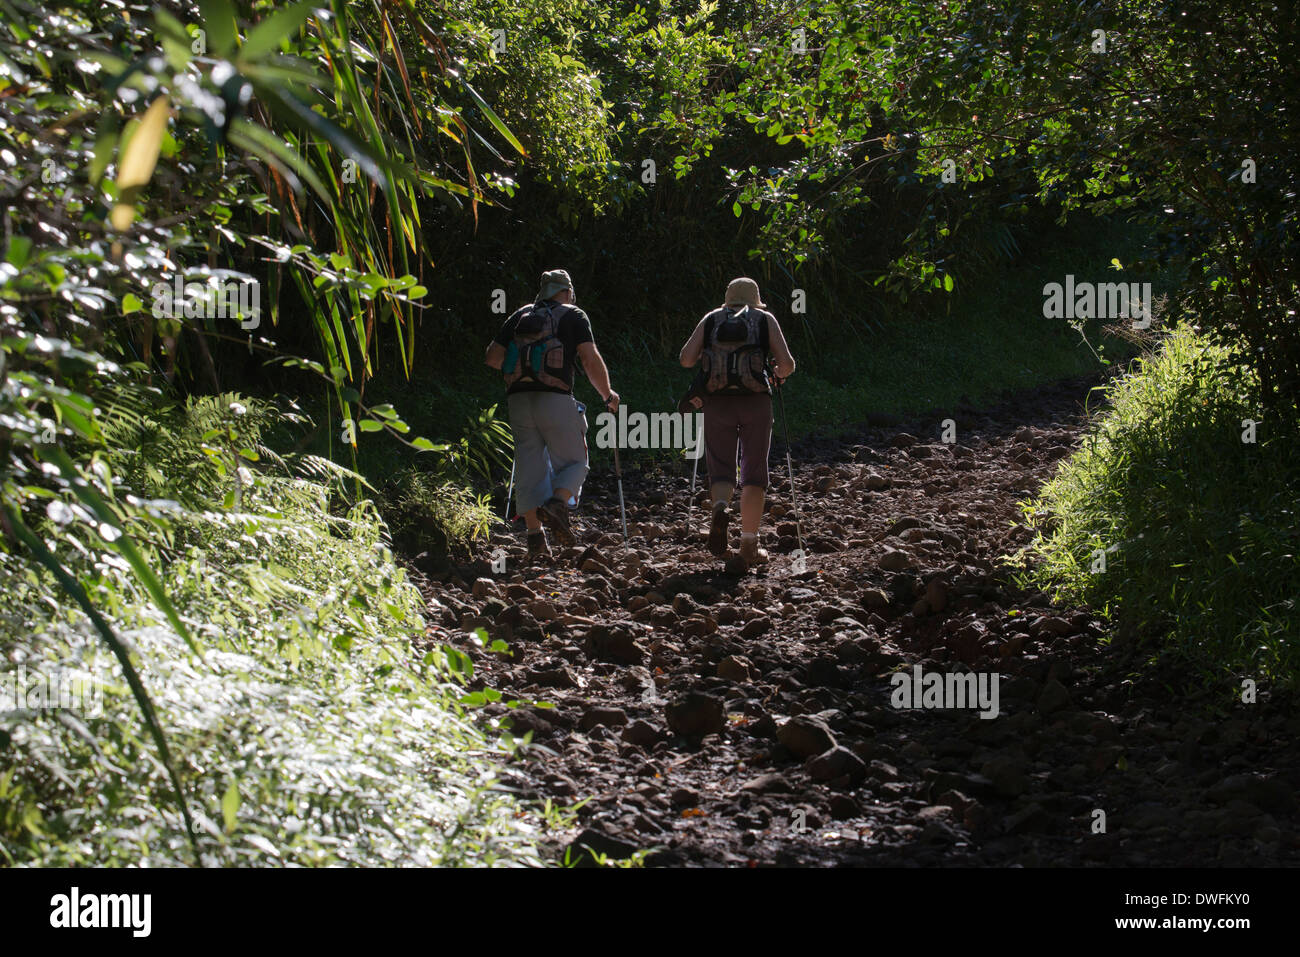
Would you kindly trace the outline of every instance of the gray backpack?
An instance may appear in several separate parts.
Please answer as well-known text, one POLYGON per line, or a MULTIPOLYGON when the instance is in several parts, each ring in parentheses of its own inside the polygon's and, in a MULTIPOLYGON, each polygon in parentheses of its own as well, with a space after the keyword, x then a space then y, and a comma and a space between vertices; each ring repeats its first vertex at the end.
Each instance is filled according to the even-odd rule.
POLYGON ((564 344, 558 337, 559 324, 568 307, 538 302, 517 323, 502 368, 507 386, 512 386, 525 378, 550 388, 566 390, 572 389, 572 370, 567 366, 564 344))
POLYGON ((703 335, 704 389, 708 394, 742 394, 749 393, 770 394, 766 363, 769 350, 768 327, 765 315, 746 306, 739 310, 726 307, 707 316, 703 335))

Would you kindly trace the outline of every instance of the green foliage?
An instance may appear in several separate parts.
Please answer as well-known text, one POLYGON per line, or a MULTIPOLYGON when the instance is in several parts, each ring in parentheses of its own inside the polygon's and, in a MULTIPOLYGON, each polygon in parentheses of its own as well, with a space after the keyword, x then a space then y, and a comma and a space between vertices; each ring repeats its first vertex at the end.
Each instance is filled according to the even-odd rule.
MULTIPOLYGON (((404 465, 393 455, 388 456, 389 466, 380 466, 378 453, 366 463, 372 473, 390 475, 380 488, 377 500, 381 512, 392 533, 393 545, 401 552, 413 556, 425 551, 436 557, 464 551, 467 543, 486 537, 492 525, 499 520, 492 513, 489 495, 478 495, 470 489, 474 486, 490 486, 501 472, 510 470, 512 458, 512 439, 507 422, 498 417, 496 404, 467 415, 459 438, 444 444, 445 451, 432 463, 416 458, 414 464, 404 465)), ((448 428, 445 416, 435 424, 439 430, 448 428)))
MULTIPOLYGON (((359 419, 352 408, 385 347, 409 370, 418 302, 428 291, 417 278, 427 257, 420 206, 423 201, 467 202, 476 211, 487 187, 470 160, 469 138, 480 136, 441 94, 456 77, 430 28, 408 8, 375 1, 360 7, 250 4, 247 13, 228 0, 205 0, 130 18, 109 17, 102 4, 65 4, 57 18, 20 1, 0 32, 0 55, 7 67, 0 89, 21 121, 0 129, 0 145, 12 159, 4 187, 17 201, 4 267, 6 298, 48 313, 72 346, 96 345, 193 382, 218 375, 207 345, 191 355, 192 336, 247 342, 249 349, 278 353, 269 328, 288 318, 290 336, 314 338, 321 360, 302 364, 330 382, 345 419, 359 419), (261 305, 223 316, 217 290, 221 283, 260 281, 261 305), (417 43, 425 75, 444 73, 443 82, 412 86, 395 22, 417 43), (159 307, 172 283, 182 281, 189 308, 159 307), (78 327, 51 306, 50 293, 87 314, 78 327), (45 136, 37 116, 57 118, 61 136, 45 136), (282 289, 287 278, 301 297, 282 311, 282 289), (464 179, 457 159, 447 148, 463 153, 464 179)), ((492 114, 480 97, 476 110, 492 114)))
MULTIPOLYGON (((519 2, 473 0, 455 7, 454 18, 464 24, 466 33, 450 46, 465 71, 466 86, 478 111, 490 116, 483 100, 470 81, 494 104, 503 126, 515 132, 527 153, 527 163, 545 179, 563 187, 578 205, 602 206, 611 164, 610 125, 599 76, 576 56, 580 31, 601 30, 604 8, 570 0, 526 0, 519 2)), ((430 6, 429 15, 435 24, 449 15, 430 6)), ((506 179, 499 186, 513 192, 513 180, 506 179)))
POLYGON ((454 477, 464 482, 470 481, 491 482, 495 470, 510 467, 513 451, 513 439, 507 421, 498 416, 496 404, 468 416, 460 439, 450 446, 443 460, 445 470, 454 477))
POLYGON ((172 499, 194 509, 209 501, 230 498, 229 507, 238 508, 235 497, 252 462, 285 469, 285 460, 264 443, 264 433, 287 423, 303 421, 301 416, 281 412, 269 404, 232 394, 191 397, 182 402, 168 401, 157 388, 113 389, 103 397, 99 422, 105 445, 104 460, 125 486, 142 496, 172 499))
MULTIPOLYGON (((0 254, 0 577, 8 599, 0 642, 3 668, 88 669, 109 700, 104 716, 6 708, 0 750, 0 849, 10 862, 83 864, 287 862, 451 863, 533 858, 517 811, 487 792, 482 758, 496 748, 463 721, 448 655, 410 643, 424 632, 419 597, 394 564, 374 505, 341 497, 343 481, 364 479, 322 457, 278 454, 265 435, 299 419, 219 388, 229 341, 253 353, 283 355, 270 329, 314 343, 319 358, 291 358, 283 364, 326 380, 351 430, 380 432, 435 455, 445 448, 415 437, 392 406, 363 404, 360 390, 377 364, 382 332, 408 368, 425 249, 420 203, 486 200, 466 144, 475 131, 436 91, 414 94, 394 20, 435 52, 441 42, 405 7, 376 1, 362 9, 215 0, 123 11, 77 0, 49 9, 22 1, 8 5, 0 31, 0 145, 5 245, 0 254), (250 304, 229 295, 229 283, 266 291, 250 304), (183 398, 201 380, 215 396, 183 398), (280 296, 285 277, 298 286, 299 298, 280 296)), ((424 71, 454 78, 450 64, 429 52, 424 71)))
POLYGON ((1083 445, 1037 499, 1023 506, 1038 536, 1022 558, 1036 561, 1031 577, 1067 597, 1104 608, 1128 628, 1158 641, 1160 647, 1194 663, 1210 681, 1236 674, 1291 683, 1300 677, 1300 649, 1294 638, 1300 628, 1300 539, 1295 512, 1300 496, 1300 454, 1275 418, 1261 414, 1260 385, 1253 373, 1202 335, 1182 326, 1107 392, 1108 404, 1083 445), (1258 422, 1256 442, 1248 442, 1246 419, 1258 422))
MULTIPOLYGON (((126 460, 168 515, 168 534, 141 541, 169 597, 206 652, 196 661, 119 560, 95 541, 90 522, 55 508, 39 527, 60 562, 88 587, 97 608, 132 653, 178 767, 204 864, 486 864, 537 861, 531 825, 510 799, 491 791, 477 755, 507 753, 505 744, 485 740, 457 703, 463 694, 459 656, 423 642, 422 598, 393 562, 383 526, 369 502, 339 511, 330 488, 304 475, 296 463, 245 460, 241 508, 218 504, 237 477, 220 471, 208 453, 214 423, 228 424, 237 445, 256 446, 275 412, 253 399, 223 395, 184 404, 133 425, 149 442, 146 465, 118 449, 109 459, 126 460), (179 506, 182 488, 196 508, 179 506)), ((103 712, 6 710, 1 720, 0 851, 9 862, 55 865, 173 865, 186 863, 185 828, 178 814, 157 803, 167 776, 137 732, 130 698, 86 617, 53 599, 51 582, 16 554, 0 552, 0 586, 7 596, 0 646, 6 680, 18 659, 44 671, 80 669, 102 689, 103 712)), ((121 414, 105 430, 114 436, 127 427, 121 414)))
MULTIPOLYGON (((2 635, 9 657, 112 655, 153 747, 144 750, 122 711, 92 728, 21 716, 24 765, 0 763, 0 828, 13 859, 40 861, 35 841, 53 840, 50 860, 178 860, 181 836, 210 859, 233 860, 263 840, 295 860, 411 860, 456 858, 427 833, 428 856, 391 840, 361 768, 414 767, 374 742, 391 736, 461 783, 479 772, 417 742, 413 725, 381 723, 382 701, 446 703, 438 656, 417 668, 397 637, 421 632, 414 596, 393 567, 355 455, 360 446, 395 542, 414 551, 450 549, 490 527, 487 502, 465 488, 505 477, 510 447, 477 353, 501 317, 486 307, 497 287, 522 299, 543 267, 572 268, 625 402, 670 409, 683 383, 671 357, 732 276, 747 271, 761 281, 802 364, 790 405, 796 431, 990 395, 1104 362, 1038 315, 1042 277, 1093 268, 1098 248, 1149 236, 1154 253, 1136 272, 1178 276, 1215 347, 1215 364, 1161 380, 1181 400, 1125 399, 1200 454, 1195 461, 1119 432, 1077 483, 1115 492, 1100 505, 1062 480, 1058 503, 1082 538, 1161 524, 1113 485, 1119 455, 1148 463, 1147 484, 1203 492, 1228 532, 1205 526, 1217 596, 1248 566, 1253 597, 1205 627, 1217 658, 1287 672, 1290 607, 1276 600, 1294 554, 1275 497, 1295 473, 1280 438, 1300 407, 1295 224, 1294 31, 1278 5, 1230 11, 1207 0, 989 5, 972 0, 777 4, 510 2, 182 0, 153 8, 9 0, 0 30, 0 193, 6 205, 0 273, 0 565, 19 602, 2 635), (325 710, 314 746, 358 756, 339 818, 296 843, 286 822, 308 819, 276 797, 258 761, 235 761, 240 736, 280 753, 261 727, 307 720, 289 704, 300 684, 325 710), (1235 472, 1216 437, 1244 403, 1272 425, 1245 480, 1256 511, 1200 484, 1235 472), (246 393, 325 397, 310 435, 297 405, 245 399, 246 393), (230 686, 222 715, 182 703, 230 686), (228 284, 257 281, 261 302, 232 301, 228 284), (348 738, 346 701, 376 737, 348 738), (111 781, 100 806, 73 814, 99 781, 111 781), (809 311, 789 317, 779 308, 800 288, 809 311), (180 281, 188 308, 159 308, 180 281), (252 816, 243 851, 230 837, 252 816), (238 725, 240 708, 270 724, 238 725), (333 463, 340 442, 354 468, 333 463)), ((1154 550, 1152 578, 1172 595, 1156 602, 1135 571, 1121 590, 1140 623, 1172 627, 1190 649, 1194 577, 1173 577, 1154 550)), ((487 834, 497 812, 453 783, 463 816, 399 785, 394 801, 422 822, 476 819, 487 834)), ((1097 586, 1054 550, 1046 573, 1080 591, 1097 586)), ((1170 555, 1202 546, 1183 519, 1168 524, 1170 555)))
POLYGON ((436 555, 461 551, 465 543, 485 537, 497 519, 492 513, 487 496, 477 496, 464 486, 426 471, 410 467, 396 474, 382 489, 380 507, 391 530, 394 547, 411 556, 427 550, 436 555))
POLYGON ((928 0, 869 5, 847 1, 800 5, 798 16, 764 22, 737 94, 755 131, 792 150, 790 157, 768 165, 738 164, 732 175, 737 216, 747 207, 764 214, 762 251, 787 251, 796 261, 840 254, 833 233, 869 211, 907 236, 889 271, 877 278, 900 296, 922 289, 947 291, 979 274, 967 237, 983 223, 1019 219, 1033 204, 1065 218, 1074 212, 1136 214, 1154 236, 1159 258, 1187 271, 1186 299, 1218 341, 1235 348, 1260 376, 1262 396, 1274 415, 1291 416, 1300 397, 1300 333, 1295 320, 1298 292, 1294 196, 1300 187, 1295 127, 1276 120, 1295 111, 1296 34, 1281 4, 1227 10, 1211 0, 1081 5, 1069 0, 1000 5, 954 0, 938 9, 928 0), (802 50, 791 39, 796 26, 806 34, 802 50), (1188 117, 1215 117, 1209 127, 1188 117))

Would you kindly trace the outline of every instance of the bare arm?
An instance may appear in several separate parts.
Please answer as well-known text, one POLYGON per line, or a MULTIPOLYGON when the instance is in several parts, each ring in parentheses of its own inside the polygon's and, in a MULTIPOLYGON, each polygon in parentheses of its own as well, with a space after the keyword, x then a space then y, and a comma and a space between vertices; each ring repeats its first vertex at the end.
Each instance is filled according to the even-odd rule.
POLYGON ((775 369, 777 377, 783 380, 789 377, 795 369, 796 363, 790 352, 779 323, 773 316, 769 321, 769 348, 776 360, 775 369))
POLYGON ((610 411, 617 411, 620 396, 612 390, 608 369, 594 342, 586 342, 578 345, 577 352, 578 359, 592 385, 603 399, 609 397, 607 405, 610 411))
POLYGON ((701 319, 688 340, 681 350, 679 358, 682 366, 689 368, 694 366, 699 362, 703 349, 703 338, 705 319, 701 319))
POLYGON ((506 348, 499 343, 493 341, 487 348, 485 355, 485 364, 494 369, 500 370, 503 365, 506 352, 506 348))

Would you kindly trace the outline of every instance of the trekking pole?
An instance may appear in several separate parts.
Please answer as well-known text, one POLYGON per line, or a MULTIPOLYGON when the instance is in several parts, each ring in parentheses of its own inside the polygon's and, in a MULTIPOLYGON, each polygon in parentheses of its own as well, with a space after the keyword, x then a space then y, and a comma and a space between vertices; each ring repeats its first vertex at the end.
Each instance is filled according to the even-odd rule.
POLYGON ((619 459, 617 441, 616 441, 613 448, 614 454, 615 469, 617 481, 622 529, 624 541, 627 542, 628 537, 624 499, 620 463, 619 459))
POLYGON ((505 509, 505 513, 502 519, 508 522, 510 519, 510 513, 511 509, 510 502, 513 490, 513 485, 515 474, 515 462, 512 457, 512 467, 507 492, 505 509))
MULTIPOLYGON (((688 510, 693 507, 694 498, 700 454, 696 454, 694 456, 692 473, 691 494, 688 510)), ((698 453, 702 451, 699 446, 703 442, 702 431, 700 435, 697 439, 697 445, 694 451, 698 453)))
POLYGON ((782 380, 773 372, 772 378, 776 381, 785 441, 787 464, 789 475, 791 498, 795 513, 798 548, 803 551, 801 528, 801 513, 798 505, 794 481, 788 429, 788 421, 783 396, 782 380))

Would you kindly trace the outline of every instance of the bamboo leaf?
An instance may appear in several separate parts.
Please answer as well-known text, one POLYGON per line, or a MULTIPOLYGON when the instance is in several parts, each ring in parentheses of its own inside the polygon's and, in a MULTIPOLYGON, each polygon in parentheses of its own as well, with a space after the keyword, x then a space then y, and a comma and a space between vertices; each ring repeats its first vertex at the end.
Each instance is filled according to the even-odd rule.
POLYGON ((353 159, 361 170, 372 180, 378 183, 383 177, 379 163, 370 150, 337 125, 309 108, 295 97, 287 94, 273 86, 255 85, 260 96, 268 102, 274 112, 307 127, 310 131, 326 140, 344 157, 353 159))
POLYGON ((110 215, 110 223, 117 231, 124 231, 130 227, 135 213, 134 204, 139 193, 152 177, 160 151, 164 132, 170 115, 170 104, 166 95, 156 98, 139 120, 133 120, 124 133, 117 183, 120 195, 110 215))
POLYGON ((479 108, 498 131, 521 155, 528 156, 527 151, 496 113, 467 81, 462 80, 462 84, 469 93, 479 108))
POLYGON ((233 833, 237 826, 237 814, 241 801, 237 782, 232 781, 223 796, 221 803, 224 827, 227 834, 233 833))
POLYGON ((393 51, 408 103, 415 118, 418 129, 422 130, 419 111, 411 91, 410 78, 405 58, 387 13, 385 11, 382 15, 382 21, 391 47, 393 51))
POLYGON ((263 127, 241 116, 231 123, 229 134, 232 143, 270 162, 272 157, 277 159, 299 176, 327 203, 331 201, 333 196, 309 163, 277 136, 263 127))

